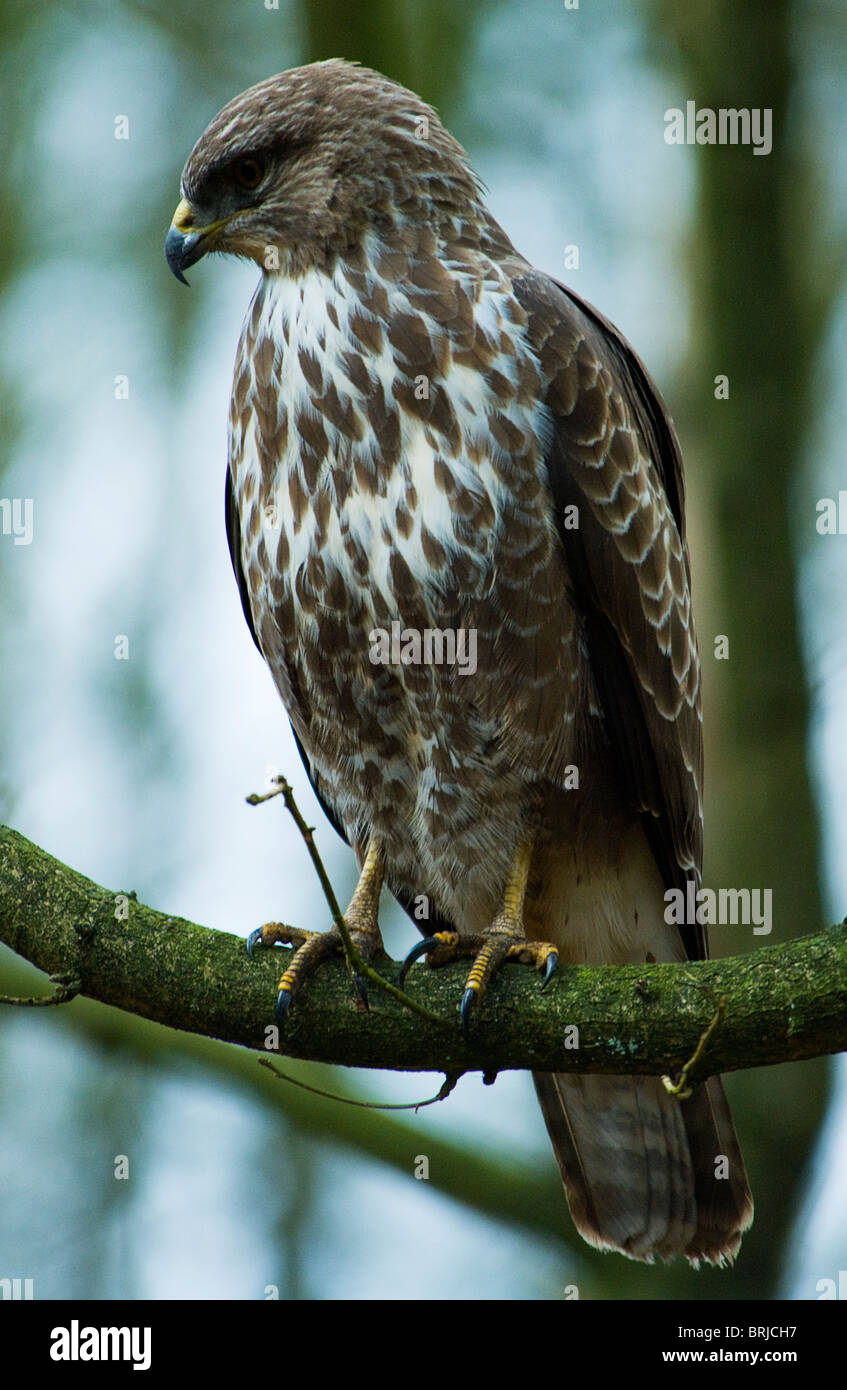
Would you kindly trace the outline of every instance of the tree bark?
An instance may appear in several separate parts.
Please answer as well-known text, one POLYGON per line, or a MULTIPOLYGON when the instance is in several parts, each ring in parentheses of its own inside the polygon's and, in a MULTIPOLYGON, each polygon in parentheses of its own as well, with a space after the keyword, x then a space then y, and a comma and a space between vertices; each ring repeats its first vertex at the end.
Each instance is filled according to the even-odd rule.
MULTIPOLYGON (((794 941, 711 962, 595 967, 561 966, 549 988, 542 992, 536 971, 508 964, 491 986, 465 1039, 456 1013, 468 964, 462 961, 436 970, 415 966, 406 989, 444 1021, 434 1025, 373 988, 370 1012, 358 1006, 342 960, 326 962, 308 983, 281 1035, 272 1023, 275 986, 291 954, 279 946, 251 962, 240 938, 172 917, 92 883, 10 829, 0 827, 0 940, 39 968, 66 981, 84 995, 170 1027, 307 1060, 352 1066, 447 1073, 521 1069, 679 1075, 711 1023, 715 1025, 687 1081, 701 1080, 712 1074, 813 1057, 847 1048, 847 927, 841 925, 794 941)), ((385 958, 380 972, 396 983, 399 966, 385 958)))

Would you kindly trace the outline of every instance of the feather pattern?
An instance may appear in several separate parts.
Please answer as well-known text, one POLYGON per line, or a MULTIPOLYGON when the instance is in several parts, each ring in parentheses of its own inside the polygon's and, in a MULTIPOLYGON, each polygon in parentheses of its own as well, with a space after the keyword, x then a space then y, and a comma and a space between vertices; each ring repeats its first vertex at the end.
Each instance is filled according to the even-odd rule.
MULTIPOLYGON (((555 941, 564 960, 600 963, 682 959, 707 952, 703 929, 667 926, 663 892, 701 875, 703 838, 700 668, 692 614, 681 458, 673 427, 648 373, 625 339, 599 312, 524 260, 489 213, 464 151, 417 96, 369 69, 335 60, 281 74, 240 95, 215 117, 188 159, 169 255, 188 265, 208 250, 251 256, 264 271, 238 345, 230 411, 226 531, 245 616, 272 674, 318 797, 361 861, 373 836, 382 843, 387 883, 402 903, 429 902, 424 931, 448 924, 461 935, 484 931, 498 911, 518 846, 531 837, 534 847, 524 914, 527 936, 555 941), (443 658, 447 636, 462 633, 467 661, 443 658), (397 633, 412 656, 380 646, 380 636, 397 633), (424 633, 438 635, 427 660, 413 654, 424 633)), ((539 1076, 536 1085, 576 1224, 590 1242, 643 1260, 684 1254, 694 1262, 732 1259, 753 1211, 746 1176, 720 1081, 715 1078, 680 1106, 654 1078, 539 1076)))

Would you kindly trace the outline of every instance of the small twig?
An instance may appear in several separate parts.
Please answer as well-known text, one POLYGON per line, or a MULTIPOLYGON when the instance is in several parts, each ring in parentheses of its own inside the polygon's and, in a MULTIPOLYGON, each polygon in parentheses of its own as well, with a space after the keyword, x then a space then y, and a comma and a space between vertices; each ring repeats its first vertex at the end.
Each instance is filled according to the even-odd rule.
POLYGON ((44 1007, 60 1005, 69 1002, 81 992, 81 982, 64 973, 49 976, 49 981, 56 986, 54 993, 46 997, 33 997, 29 998, 0 995, 0 1003, 21 1007, 44 1007))
POLYGON ((259 1057, 259 1064, 270 1070, 277 1079, 285 1081, 301 1089, 323 1098, 361 1108, 391 1111, 418 1110, 443 1100, 451 1093, 463 1073, 446 1074, 445 1079, 437 1094, 424 1101, 405 1103, 389 1103, 367 1102, 329 1092, 306 1083, 278 1070, 269 1057, 259 1057))
POLYGON ((246 798, 248 804, 258 805, 280 794, 305 843, 329 907, 333 922, 341 938, 348 967, 353 975, 357 974, 365 977, 417 1014, 441 1026, 445 1026, 445 1021, 385 979, 365 961, 355 946, 314 840, 314 828, 307 825, 296 804, 291 787, 284 776, 278 775, 273 780, 277 784, 273 790, 264 794, 252 794, 246 798))
POLYGON ((693 1093, 693 1089, 685 1085, 689 1072, 702 1057, 709 1040, 723 1017, 727 1006, 727 996, 723 994, 718 1001, 716 1012, 709 1024, 701 1036, 692 1057, 683 1065, 678 1083, 674 1083, 668 1075, 663 1075, 662 1080, 664 1087, 669 1094, 680 1101, 688 1100, 693 1093))
POLYGON ((318 877, 334 923, 342 938, 349 963, 355 948, 350 937, 345 920, 341 911, 330 880, 314 841, 314 828, 307 825, 296 804, 290 784, 283 776, 279 775, 272 780, 277 784, 275 789, 263 795, 254 794, 246 798, 248 803, 252 805, 260 804, 278 795, 282 795, 286 805, 306 845, 318 877))

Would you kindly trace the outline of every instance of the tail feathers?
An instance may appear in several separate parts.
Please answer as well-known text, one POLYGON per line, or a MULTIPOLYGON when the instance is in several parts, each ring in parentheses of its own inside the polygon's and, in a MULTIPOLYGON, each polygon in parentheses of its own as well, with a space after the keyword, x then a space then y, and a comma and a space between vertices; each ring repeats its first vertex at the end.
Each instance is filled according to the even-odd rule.
POLYGON ((750 1226, 753 1218, 753 1200, 729 1107, 720 1078, 713 1077, 695 1090, 691 1098, 681 1105, 695 1170, 695 1190, 698 1218, 695 1239, 685 1253, 694 1265, 700 1260, 718 1264, 733 1260, 739 1249, 743 1232, 750 1226))
POLYGON ((572 1216, 581 1235, 596 1248, 616 1250, 634 1259, 650 1262, 657 1256, 666 1261, 683 1252, 695 1265, 701 1260, 720 1264, 736 1255, 742 1234, 752 1219, 752 1200, 726 1099, 719 1078, 712 1078, 683 1104, 668 1094, 659 1078, 535 1073, 535 1085, 560 1168, 572 1216))

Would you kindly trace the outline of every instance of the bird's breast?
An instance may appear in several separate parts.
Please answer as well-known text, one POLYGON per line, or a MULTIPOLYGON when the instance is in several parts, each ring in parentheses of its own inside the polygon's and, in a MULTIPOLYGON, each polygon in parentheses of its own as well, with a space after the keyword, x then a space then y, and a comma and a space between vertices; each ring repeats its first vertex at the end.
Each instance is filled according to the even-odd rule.
MULTIPOLYGON (((507 728, 521 699, 540 705, 542 684, 574 661, 574 641, 543 462, 544 411, 539 402, 538 374, 506 281, 457 283, 452 317, 415 287, 385 282, 372 266, 370 272, 307 275, 296 281, 267 278, 260 287, 245 324, 236 365, 230 425, 230 461, 241 528, 241 559, 258 639, 313 764, 345 768, 346 783, 371 796, 375 782, 418 799, 422 779, 445 786, 481 767, 514 766, 507 728)), ((567 701, 558 696, 549 715, 530 714, 532 737, 560 742, 568 720, 567 701)))

